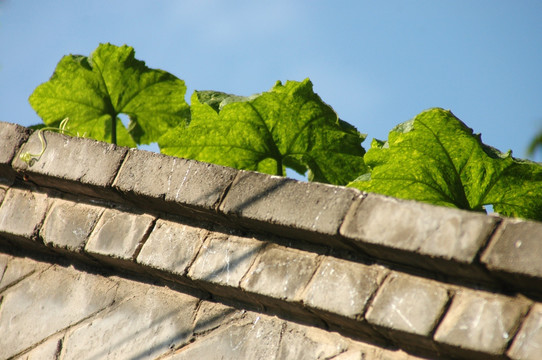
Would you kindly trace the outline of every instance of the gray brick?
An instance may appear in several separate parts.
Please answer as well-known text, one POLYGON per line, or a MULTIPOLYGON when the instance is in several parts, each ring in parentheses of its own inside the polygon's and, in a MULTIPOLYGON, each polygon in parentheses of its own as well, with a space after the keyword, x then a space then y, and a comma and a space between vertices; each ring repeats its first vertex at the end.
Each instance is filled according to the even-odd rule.
POLYGON ((223 195, 232 182, 238 171, 231 168, 196 161, 173 157, 137 150, 131 150, 122 166, 114 186, 130 200, 140 205, 147 207, 151 206, 159 210, 187 216, 194 216, 195 212, 206 218, 216 219, 216 210, 223 195))
POLYGON ((369 266, 330 257, 328 257, 323 260, 300 300, 307 306, 311 307, 312 310, 327 313, 334 314, 354 320, 361 319, 369 300, 379 286, 387 272, 384 267, 376 266, 369 266))
POLYGON ((264 230, 283 236, 339 247, 348 247, 347 243, 338 240, 338 231, 344 216, 357 196, 362 193, 354 189, 349 189, 325 184, 301 182, 286 178, 251 172, 244 171, 239 174, 225 198, 220 208, 226 215, 236 218, 241 225, 260 231, 264 230))
POLYGON ((18 242, 23 245, 38 247, 37 237, 39 229, 45 217, 49 204, 49 200, 47 195, 13 188, 8 191, 0 208, 0 235, 18 242))
POLYGON ((0 184, 6 184, 11 185, 15 179, 16 173, 11 166, 11 163, 22 143, 28 139, 30 132, 28 129, 19 125, 3 122, 0 121, 0 184))
POLYGON ((193 261, 207 235, 208 231, 199 227, 195 224, 179 223, 163 219, 159 219, 141 250, 137 258, 137 262, 148 267, 158 270, 169 275, 174 278, 186 275, 189 266, 193 261))
POLYGON ((59 250, 64 250, 73 255, 73 252, 82 252, 91 232, 96 224, 103 211, 103 208, 96 206, 83 203, 60 199, 56 199, 53 204, 48 214, 41 230, 40 235, 46 245, 51 246, 59 250))
POLYGON ((132 297, 90 319, 89 321, 75 327, 66 336, 62 359, 66 360, 75 359, 154 359, 176 347, 181 347, 187 343, 192 334, 192 323, 198 299, 191 296, 165 290, 159 287, 151 286, 141 292, 139 284, 135 283, 132 289, 132 297))
POLYGON ((100 218, 85 247, 85 251, 98 259, 106 261, 113 265, 129 266, 137 255, 136 251, 139 249, 145 239, 153 224, 154 220, 152 216, 145 214, 137 214, 124 212, 114 209, 106 209, 100 218))
POLYGON ((518 360, 539 360, 542 353, 542 304, 538 303, 532 307, 528 315, 516 336, 512 345, 507 354, 511 359, 518 360))
MULTIPOLYGON (((30 180, 39 185, 54 188, 71 193, 78 193, 98 197, 104 197, 110 200, 121 200, 120 196, 110 187, 125 156, 127 149, 110 144, 89 139, 67 136, 52 132, 43 132, 44 137, 47 144, 46 150, 39 160, 33 162, 31 166, 18 158, 12 163, 15 169, 26 174, 30 180)), ((30 137, 27 143, 22 147, 21 152, 29 152, 33 154, 40 154, 42 146, 38 136, 38 132, 34 132, 30 137)))
POLYGON ((0 328, 2 332, 0 339, 0 358, 5 359, 15 355, 63 329, 80 321, 112 304, 117 284, 105 278, 74 271, 72 267, 67 268, 55 266, 43 272, 35 274, 4 292, 1 310, 2 314, 9 314, 9 316, 0 316, 0 328))
POLYGON ((234 320, 238 320, 245 314, 245 310, 241 310, 216 302, 202 301, 198 307, 197 313, 194 324, 194 333, 197 334, 208 332, 219 327, 224 323, 230 323, 234 320))
POLYGON ((374 325, 381 331, 403 347, 413 349, 420 348, 432 352, 436 351, 430 336, 442 315, 449 300, 448 290, 439 283, 426 279, 398 273, 392 273, 381 286, 366 314, 367 321, 374 325))
POLYGON ((537 222, 507 219, 503 223, 492 239, 482 256, 481 261, 486 264, 487 268, 492 271, 498 273, 515 286, 520 286, 532 290, 539 289, 542 284, 542 224, 537 222))
POLYGON ((219 233, 211 233, 203 245, 201 251, 191 267, 188 275, 193 280, 201 284, 201 286, 214 293, 223 296, 227 296, 239 298, 246 300, 246 295, 240 295, 239 288, 241 281, 255 260, 258 254, 263 247, 264 243, 253 238, 246 238, 234 235, 230 235, 219 233))
POLYGON ((514 336, 520 321, 530 306, 529 302, 520 298, 514 298, 477 291, 462 290, 454 296, 450 308, 439 325, 434 337, 442 351, 454 356, 466 356, 470 358, 483 359, 494 357, 500 357, 506 350, 507 345, 514 336))
POLYGON ((482 270, 472 266, 477 254, 494 229, 497 219, 483 214, 436 206, 418 202, 401 200, 374 194, 369 195, 349 212, 340 231, 343 236, 354 241, 359 248, 378 258, 458 274, 462 276, 483 276, 482 270))
POLYGON ((242 282, 241 286, 244 290, 261 295, 269 298, 271 304, 279 300, 290 302, 295 301, 304 289, 315 272, 318 265, 317 254, 291 249, 285 248, 273 245, 269 245, 262 252, 256 262, 242 282))

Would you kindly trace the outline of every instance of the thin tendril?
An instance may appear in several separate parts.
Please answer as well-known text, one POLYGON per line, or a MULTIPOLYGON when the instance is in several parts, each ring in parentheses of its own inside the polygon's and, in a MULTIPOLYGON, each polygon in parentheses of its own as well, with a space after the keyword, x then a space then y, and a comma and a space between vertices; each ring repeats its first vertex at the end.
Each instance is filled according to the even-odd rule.
POLYGON ((29 152, 25 152, 20 154, 20 159, 24 162, 31 166, 36 162, 40 160, 41 157, 44 153, 47 147, 47 143, 43 135, 43 131, 57 131, 62 134, 66 134, 70 135, 70 132, 66 129, 69 118, 67 117, 61 121, 59 127, 45 127, 38 130, 38 135, 42 148, 39 154, 33 154, 29 152))

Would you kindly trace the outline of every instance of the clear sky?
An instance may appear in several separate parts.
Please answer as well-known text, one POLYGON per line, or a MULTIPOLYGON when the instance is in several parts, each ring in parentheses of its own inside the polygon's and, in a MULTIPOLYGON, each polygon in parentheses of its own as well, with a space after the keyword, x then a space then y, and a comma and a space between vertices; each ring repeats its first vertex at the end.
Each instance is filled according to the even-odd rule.
MULTIPOLYGON (((535 133, 542 129, 542 0, 503 0, 345 1, 299 0, 250 1, 196 0, 125 1, 115 0, 71 1, 47 0, 0 0, 0 120, 27 126, 41 122, 26 100, 37 85, 48 80, 62 56, 68 54, 89 55, 100 43, 127 44, 135 48, 137 58, 145 61, 149 67, 166 70, 184 80, 188 87, 187 102, 193 90, 218 90, 245 96, 270 89, 276 81, 312 79, 315 90, 341 117, 369 135, 363 146, 369 149, 371 137, 386 139, 390 129, 432 106, 449 109, 475 131, 481 133, 483 142, 504 151, 511 149, 515 157, 525 157, 525 149, 535 133)), ((541 152, 534 159, 542 160, 541 152)))

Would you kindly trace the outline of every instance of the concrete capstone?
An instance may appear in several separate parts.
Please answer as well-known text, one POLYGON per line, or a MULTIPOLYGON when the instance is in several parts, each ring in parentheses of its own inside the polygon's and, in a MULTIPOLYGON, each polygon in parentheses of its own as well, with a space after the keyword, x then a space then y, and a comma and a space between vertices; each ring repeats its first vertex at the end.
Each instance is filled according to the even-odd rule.
MULTIPOLYGON (((122 161, 128 149, 110 144, 89 139, 64 135, 52 132, 43 132, 43 136, 46 142, 45 150, 42 156, 28 164, 17 158, 12 162, 14 169, 27 175, 31 181, 41 186, 53 188, 75 194, 82 194, 112 200, 121 201, 121 198, 111 187, 122 161)), ((28 152, 32 154, 39 154, 42 149, 42 144, 39 138, 38 132, 34 132, 22 147, 20 152, 28 152)))
POLYGON ((493 237, 489 245, 482 255, 481 260, 487 267, 491 271, 497 272, 515 286, 521 286, 529 288, 539 288, 542 283, 542 223, 531 221, 525 221, 506 219, 493 237))
MULTIPOLYGON (((369 194, 348 213, 340 230, 340 234, 351 240, 362 250, 378 258, 420 267, 439 270, 449 273, 462 270, 457 265, 472 265, 479 251, 495 228, 498 219, 482 214, 436 206, 418 202, 401 200, 376 194, 369 194)), ((473 276, 477 268, 470 266, 460 275, 473 276)))
POLYGON ((22 143, 28 139, 30 132, 30 130, 19 125, 3 122, 0 121, 0 184, 11 185, 16 177, 16 173, 11 166, 11 163, 22 143))
POLYGON ((285 237, 299 237, 307 241, 344 248, 349 248, 347 244, 337 240, 338 231, 344 216, 356 197, 362 193, 354 189, 344 188, 317 183, 307 183, 281 177, 252 172, 240 171, 219 209, 231 218, 236 218, 241 225, 260 231, 265 230, 285 237))

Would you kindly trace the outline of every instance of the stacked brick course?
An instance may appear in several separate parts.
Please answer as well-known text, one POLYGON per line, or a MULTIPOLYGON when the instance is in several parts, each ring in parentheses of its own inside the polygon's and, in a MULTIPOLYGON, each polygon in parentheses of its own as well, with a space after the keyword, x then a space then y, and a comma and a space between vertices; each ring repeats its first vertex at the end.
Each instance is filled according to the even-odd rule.
POLYGON ((41 158, 30 165, 19 159, 20 152, 40 153, 42 144, 37 134, 17 125, 0 122, 0 359, 149 358, 174 359, 212 358, 283 359, 405 359, 428 358, 503 359, 540 359, 542 349, 542 224, 405 201, 336 186, 304 182, 213 165, 46 132, 47 147, 41 158))

